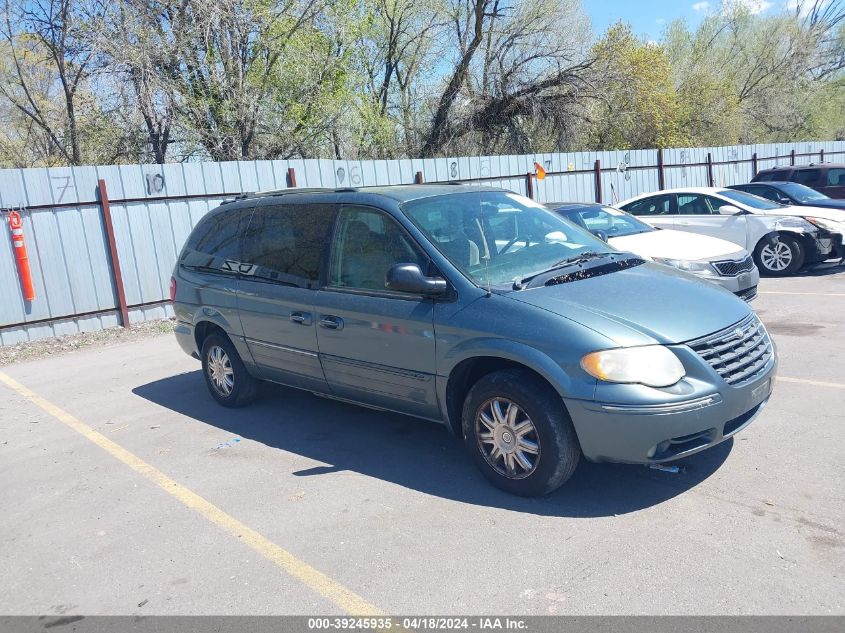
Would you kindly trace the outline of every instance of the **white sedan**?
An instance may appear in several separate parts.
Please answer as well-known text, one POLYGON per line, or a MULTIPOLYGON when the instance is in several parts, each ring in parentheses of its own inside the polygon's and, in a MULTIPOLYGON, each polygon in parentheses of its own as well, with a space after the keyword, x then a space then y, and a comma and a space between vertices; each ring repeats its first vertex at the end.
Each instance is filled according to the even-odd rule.
POLYGON ((615 248, 633 253, 654 261, 675 267, 722 286, 748 301, 756 297, 759 273, 749 252, 738 245, 721 239, 671 230, 659 230, 616 208, 594 203, 559 203, 546 205, 551 209, 608 242, 615 248))
POLYGON ((713 236, 733 242, 751 251, 761 272, 772 275, 792 275, 804 265, 824 261, 836 253, 842 242, 845 224, 827 218, 831 210, 786 206, 737 190, 717 188, 694 188, 672 189, 638 196, 621 202, 617 206, 655 226, 713 236))

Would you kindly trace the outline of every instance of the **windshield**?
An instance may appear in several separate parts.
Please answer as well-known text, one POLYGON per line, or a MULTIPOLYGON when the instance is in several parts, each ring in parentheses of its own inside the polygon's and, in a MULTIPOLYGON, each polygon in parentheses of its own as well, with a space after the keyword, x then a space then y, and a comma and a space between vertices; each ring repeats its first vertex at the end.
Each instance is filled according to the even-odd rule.
POLYGON ((829 197, 807 186, 796 183, 786 183, 788 184, 778 185, 779 189, 794 199, 800 202, 807 202, 828 200, 829 197))
POLYGON ((774 210, 782 208, 782 205, 746 192, 734 190, 720 190, 719 194, 734 201, 738 202, 748 207, 761 210, 774 210))
POLYGON ((462 193, 424 198, 407 202, 402 205, 403 210, 437 248, 459 269, 480 286, 511 286, 514 280, 551 268, 563 260, 588 252, 611 252, 609 246, 580 227, 529 199, 509 192, 462 193))
POLYGON ((601 232, 605 234, 607 238, 618 237, 653 231, 656 229, 625 212, 611 207, 603 206, 587 206, 576 208, 566 208, 555 211, 563 215, 576 224, 594 233, 601 232))

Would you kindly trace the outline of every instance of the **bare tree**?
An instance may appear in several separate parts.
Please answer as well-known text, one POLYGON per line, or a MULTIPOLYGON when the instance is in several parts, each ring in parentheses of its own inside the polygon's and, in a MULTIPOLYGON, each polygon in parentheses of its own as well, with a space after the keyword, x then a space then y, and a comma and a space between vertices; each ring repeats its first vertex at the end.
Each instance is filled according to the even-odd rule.
POLYGON ((567 112, 570 101, 587 98, 589 91, 588 70, 592 64, 586 50, 589 40, 589 28, 578 3, 565 0, 552 0, 541 3, 524 3, 505 0, 452 0, 452 23, 458 44, 459 54, 435 108, 430 129, 422 149, 423 156, 433 156, 454 140, 471 133, 478 133, 484 150, 492 150, 502 135, 522 146, 528 145, 528 128, 522 124, 525 118, 560 124, 562 113, 567 112))
POLYGON ((13 3, 6 0, 2 36, 8 45, 12 69, 10 81, 0 81, 0 93, 14 106, 46 134, 54 148, 72 165, 81 165, 82 157, 77 107, 80 87, 87 82, 95 71, 95 53, 82 33, 85 24, 98 18, 102 7, 95 3, 82 4, 81 0, 30 0, 13 3), (53 79, 58 87, 57 95, 53 79))

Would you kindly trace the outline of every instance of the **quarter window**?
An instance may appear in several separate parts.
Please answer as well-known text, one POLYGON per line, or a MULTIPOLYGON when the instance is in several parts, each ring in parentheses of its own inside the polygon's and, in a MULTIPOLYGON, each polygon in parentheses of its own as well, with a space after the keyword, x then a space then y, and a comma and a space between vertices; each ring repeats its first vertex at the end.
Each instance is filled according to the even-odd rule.
POLYGON ((335 215, 335 205, 319 204, 277 205, 258 208, 244 234, 243 250, 240 271, 244 276, 259 280, 270 281, 306 288, 314 287, 319 281, 323 248, 327 240, 335 215))
POLYGON ((248 222, 253 209, 247 208, 228 209, 224 208, 210 213, 201 219, 187 240, 180 259, 182 266, 191 269, 233 274, 238 273, 238 263, 240 259, 240 240, 241 232, 248 222))
POLYGON ((427 271, 428 259, 404 229, 392 218, 380 211, 366 207, 346 206, 341 210, 334 236, 328 279, 329 287, 385 291, 387 273, 392 266, 399 263, 414 263, 419 265, 423 271, 427 271))

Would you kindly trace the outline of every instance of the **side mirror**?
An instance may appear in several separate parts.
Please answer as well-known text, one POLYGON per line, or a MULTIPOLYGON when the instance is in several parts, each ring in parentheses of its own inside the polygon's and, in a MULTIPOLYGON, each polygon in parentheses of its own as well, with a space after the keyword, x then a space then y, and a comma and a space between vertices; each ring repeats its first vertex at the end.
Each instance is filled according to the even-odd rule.
POLYGON ((439 296, 444 294, 448 287, 446 280, 438 277, 426 277, 418 265, 411 263, 400 263, 392 266, 389 270, 386 277, 386 288, 396 291, 429 296, 439 296))
POLYGON ((590 232, 603 241, 607 242, 608 238, 608 234, 605 231, 601 230, 594 230, 590 232))
POLYGON ((724 215, 740 215, 744 212, 737 207, 732 205, 724 205, 719 208, 719 214, 724 215))

